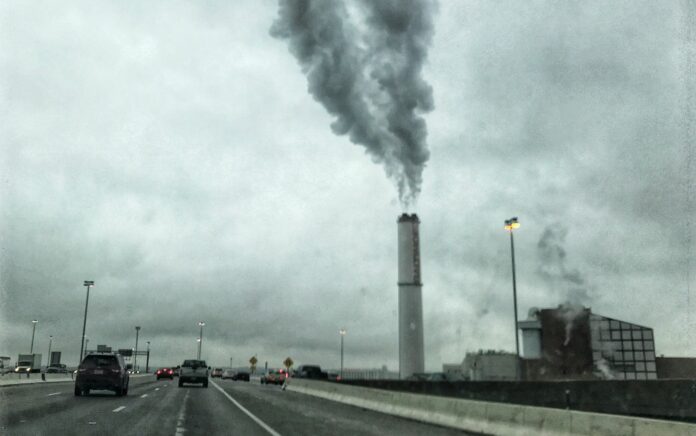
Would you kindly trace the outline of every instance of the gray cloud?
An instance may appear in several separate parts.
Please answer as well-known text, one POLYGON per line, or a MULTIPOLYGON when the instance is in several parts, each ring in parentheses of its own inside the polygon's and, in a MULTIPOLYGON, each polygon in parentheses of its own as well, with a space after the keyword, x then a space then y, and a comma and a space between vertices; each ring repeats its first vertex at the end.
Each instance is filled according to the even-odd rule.
MULTIPOLYGON (((345 139, 325 127, 338 118, 307 96, 307 80, 286 47, 267 32, 278 15, 275 1, 226 4, 157 3, 45 4, 3 2, 0 11, 0 112, 4 116, 0 150, 0 354, 13 356, 29 348, 31 319, 38 318, 36 347, 45 354, 48 333, 70 363, 78 353, 85 292, 81 281, 94 279, 87 330, 90 342, 133 347, 136 325, 142 325, 140 341, 151 341, 154 364, 172 364, 195 353, 198 319, 206 320, 204 355, 215 364, 246 362, 253 353, 277 366, 289 354, 298 363, 313 362, 338 366, 339 328, 346 327, 346 365, 396 367, 396 217, 401 211, 399 199, 382 169, 366 160, 362 147, 346 147, 345 139)), ((654 327, 659 354, 690 355, 696 336, 682 334, 686 325, 694 327, 693 220, 693 173, 687 165, 693 154, 693 75, 686 74, 694 53, 685 32, 685 2, 536 2, 441 1, 423 71, 438 107, 426 116, 430 152, 418 204, 421 227, 427 367, 434 371, 444 362, 461 361, 466 349, 514 349, 509 239, 502 220, 517 215, 522 223, 515 237, 520 316, 530 307, 557 307, 578 286, 588 291, 585 303, 601 314, 654 327)), ((415 40, 390 39, 384 31, 393 3, 348 2, 345 32, 373 35, 370 49, 383 55, 394 44, 416 44, 415 40)), ((394 89, 394 98, 411 98, 410 87, 394 89)), ((365 78, 359 91, 377 92, 365 78)))

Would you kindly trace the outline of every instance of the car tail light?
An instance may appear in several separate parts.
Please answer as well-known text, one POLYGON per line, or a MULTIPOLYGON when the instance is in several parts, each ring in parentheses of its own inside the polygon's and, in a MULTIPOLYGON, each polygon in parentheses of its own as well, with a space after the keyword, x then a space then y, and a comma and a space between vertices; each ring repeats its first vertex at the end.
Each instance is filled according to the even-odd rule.
POLYGON ((169 374, 173 374, 173 370, 169 370, 169 374))

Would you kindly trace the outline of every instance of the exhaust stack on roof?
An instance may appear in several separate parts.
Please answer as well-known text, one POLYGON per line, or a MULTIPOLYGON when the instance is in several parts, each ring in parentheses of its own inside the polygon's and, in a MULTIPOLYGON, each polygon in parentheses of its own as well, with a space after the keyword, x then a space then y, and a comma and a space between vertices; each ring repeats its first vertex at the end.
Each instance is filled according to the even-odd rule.
POLYGON ((399 372, 402 379, 416 373, 424 373, 424 347, 422 301, 422 288, 420 262, 419 235, 419 220, 416 214, 411 215, 404 213, 398 218, 398 263, 399 313, 399 372))

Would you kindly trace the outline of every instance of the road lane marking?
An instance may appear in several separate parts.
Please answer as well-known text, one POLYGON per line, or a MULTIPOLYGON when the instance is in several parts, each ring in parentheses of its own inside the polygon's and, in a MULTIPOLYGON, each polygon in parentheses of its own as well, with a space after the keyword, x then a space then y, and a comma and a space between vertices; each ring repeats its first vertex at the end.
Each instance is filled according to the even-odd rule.
POLYGON ((61 392, 54 392, 56 393, 51 393, 45 396, 52 396, 61 394, 61 392))
POLYGON ((113 410, 113 412, 117 413, 121 411, 127 407, 125 406, 121 406, 113 410))
POLYGON ((156 388, 153 390, 158 391, 159 391, 160 388, 156 388))
POLYGON ((141 398, 145 398, 149 395, 148 394, 144 394, 139 397, 141 398))
POLYGON ((187 391, 177 418, 177 425, 176 429, 175 436, 183 436, 186 431, 184 426, 185 418, 185 414, 187 401, 190 391, 187 391))
POLYGON ((253 420, 266 431, 273 436, 281 436, 281 435, 245 408, 237 401, 232 397, 223 389, 211 379, 210 383, 217 389, 236 406, 243 412, 253 420))

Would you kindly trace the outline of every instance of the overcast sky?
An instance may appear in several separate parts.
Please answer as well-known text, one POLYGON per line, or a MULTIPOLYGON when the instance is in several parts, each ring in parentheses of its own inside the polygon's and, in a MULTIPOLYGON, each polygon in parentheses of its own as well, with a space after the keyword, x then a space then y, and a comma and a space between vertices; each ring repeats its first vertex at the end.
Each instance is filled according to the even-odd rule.
MULTIPOLYGON (((339 366, 339 328, 347 328, 345 367, 397 367, 396 217, 403 212, 395 182, 364 148, 331 131, 334 118, 308 91, 308 81, 286 41, 269 32, 279 13, 276 1, 56 2, 5 1, 0 4, 0 285, 0 354, 13 357, 29 350, 33 319, 38 319, 34 351, 46 354, 50 334, 65 363, 75 363, 79 351, 85 298, 84 280, 93 280, 86 331, 91 346, 135 347, 135 325, 141 326, 140 347, 150 340, 154 364, 178 363, 195 355, 199 320, 205 320, 203 355, 213 365, 243 364, 253 355, 275 367, 288 355, 297 363, 317 363, 330 368, 339 366)), ((588 306, 596 313, 654 328, 658 355, 696 356, 696 251, 694 125, 695 6, 693 1, 441 1, 432 17, 434 33, 422 74, 432 88, 433 110, 424 114, 430 156, 423 170, 420 196, 410 210, 420 215, 426 367, 437 371, 444 362, 460 362, 468 349, 514 349, 509 238, 502 221, 517 215, 522 225, 515 235, 520 318, 532 307, 553 307, 567 301, 588 306)))

